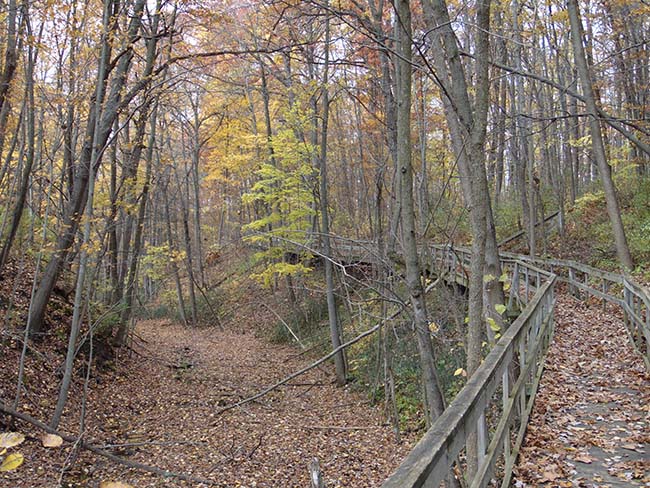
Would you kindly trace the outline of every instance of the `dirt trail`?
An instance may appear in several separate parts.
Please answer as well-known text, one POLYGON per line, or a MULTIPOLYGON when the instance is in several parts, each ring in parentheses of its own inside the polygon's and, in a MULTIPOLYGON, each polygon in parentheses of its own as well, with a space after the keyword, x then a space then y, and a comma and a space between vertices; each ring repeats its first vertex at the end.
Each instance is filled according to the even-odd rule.
POLYGON ((516 472, 516 486, 581 487, 619 487, 650 486, 650 377, 644 370, 642 361, 633 351, 621 320, 605 311, 598 305, 589 306, 565 295, 559 296, 556 313, 556 331, 546 359, 546 365, 516 472))
MULTIPOLYGON (((308 487, 308 463, 314 457, 318 458, 328 487, 370 487, 379 485, 397 465, 412 445, 408 442, 396 444, 390 428, 385 425, 380 411, 368 405, 361 395, 331 384, 331 371, 315 370, 264 397, 258 402, 217 415, 218 408, 245 398, 308 363, 308 359, 298 356, 295 348, 269 344, 253 335, 212 329, 189 329, 162 321, 144 321, 139 324, 136 332, 143 340, 136 348, 143 356, 127 361, 112 381, 93 386, 89 400, 88 435, 96 444, 126 446, 112 448, 114 452, 140 462, 213 480, 221 487, 308 487)), ((85 453, 65 479, 75 483, 69 486, 97 487, 100 481, 117 480, 139 487, 168 486, 196 486, 191 483, 162 479, 125 468, 85 453)), ((0 477, 1 487, 54 487, 68 450, 56 452, 39 448, 37 438, 26 441, 26 462, 21 469, 0 477)))

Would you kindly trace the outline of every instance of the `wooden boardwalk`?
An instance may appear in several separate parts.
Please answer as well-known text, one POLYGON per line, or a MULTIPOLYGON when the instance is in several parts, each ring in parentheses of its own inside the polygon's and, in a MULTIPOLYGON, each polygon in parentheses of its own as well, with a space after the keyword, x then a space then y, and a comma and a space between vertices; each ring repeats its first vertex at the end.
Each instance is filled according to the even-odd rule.
POLYGON ((627 337, 624 324, 620 317, 603 310, 600 306, 589 306, 565 293, 558 297, 554 338, 548 352, 544 371, 514 477, 521 487, 628 487, 648 486, 650 482, 650 379, 627 337))
MULTIPOLYGON (((452 470, 458 473, 457 459, 462 459, 468 435, 477 432, 480 470, 470 478, 464 472, 465 486, 569 487, 650 486, 647 460, 650 452, 648 433, 648 396, 650 361, 650 293, 627 276, 607 272, 575 262, 549 259, 532 259, 522 255, 501 253, 501 262, 510 282, 508 309, 522 311, 457 397, 383 486, 389 488, 448 486, 452 470), (562 283, 556 314, 556 283, 562 283), (592 302, 592 308, 580 313, 586 300, 592 302), (528 428, 532 444, 524 440, 528 428), (600 326, 606 314, 608 327, 600 326), (615 316, 604 312, 606 306, 615 316), (557 326, 557 338, 551 341, 557 326)), ((446 275, 447 280, 466 286, 470 255, 468 249, 434 245, 421 248, 424 265, 431 271, 446 275)), ((380 259, 372 244, 344 239, 334 239, 334 259, 344 263, 379 263, 380 259)))
MULTIPOLYGON (((630 434, 624 447, 628 452, 621 454, 611 450, 598 453, 594 450, 583 453, 581 471, 570 463, 561 468, 559 463, 546 463, 557 468, 558 472, 545 470, 543 461, 554 460, 551 444, 539 448, 551 456, 534 463, 540 473, 527 478, 536 480, 531 484, 511 477, 516 464, 527 462, 525 456, 518 460, 519 449, 528 425, 529 415, 540 381, 546 393, 548 384, 559 384, 561 388, 575 389, 589 399, 581 404, 583 416, 595 415, 604 424, 614 426, 616 417, 610 416, 612 409, 602 409, 600 397, 589 393, 584 384, 561 381, 551 370, 543 377, 546 350, 553 334, 555 318, 555 282, 563 282, 570 294, 598 302, 598 306, 613 308, 624 315, 624 321, 612 320, 620 326, 607 332, 625 347, 612 348, 617 357, 632 361, 636 367, 621 368, 633 376, 621 380, 625 394, 607 395, 607 385, 613 381, 607 371, 618 370, 611 353, 603 359, 612 367, 596 367, 607 398, 638 398, 627 403, 629 414, 636 418, 647 412, 647 376, 642 366, 650 367, 650 294, 629 277, 603 271, 570 261, 529 259, 525 256, 502 253, 501 260, 511 282, 508 306, 512 306, 513 298, 523 303, 523 311, 447 410, 459 412, 463 420, 446 431, 439 429, 450 420, 443 414, 394 474, 383 484, 385 488, 432 486, 440 486, 448 476, 470 433, 477 432, 479 441, 479 471, 472 476, 463 474, 467 486, 539 486, 614 486, 611 473, 624 467, 635 468, 623 472, 625 486, 634 486, 631 480, 646 480, 648 475, 632 457, 631 452, 647 457, 648 450, 647 437, 630 434), (492 354, 502 346, 511 347, 519 353, 509 356, 508 367, 499 366, 500 358, 492 354), (489 371, 488 378, 497 371, 502 372, 501 401, 494 397, 494 380, 482 378, 489 371), (518 339, 509 333, 513 330, 526 329, 526 340, 518 339), (525 388, 510 387, 513 370, 520 372, 514 383, 525 388), (622 455, 627 455, 631 464, 621 464, 622 455), (493 417, 489 425, 485 425, 486 413, 493 417), (539 306, 551 297, 551 306, 539 306)), ((468 274, 470 256, 468 249, 432 246, 433 263, 457 281, 468 274)), ((552 356, 553 366, 572 370, 562 359, 580 356, 586 359, 597 352, 589 349, 590 340, 577 341, 582 350, 552 356)), ((589 327, 598 327, 598 319, 578 324, 577 331, 563 322, 567 314, 561 313, 561 336, 568 330, 585 337, 598 337, 589 332, 589 327)), ((539 412, 540 401, 533 415, 537 424, 553 428, 539 412)), ((565 453, 559 449, 555 455, 559 458, 568 458, 566 452, 581 452, 567 441, 565 453)), ((568 393, 557 395, 566 401, 566 406, 553 405, 549 408, 570 408, 572 395, 568 393)), ((647 435, 647 419, 636 426, 647 435)), ((558 340, 551 348, 555 352, 563 341, 558 340)), ((576 372, 569 372, 569 378, 581 378, 576 372)))
MULTIPOLYGON (((648 470, 649 438, 648 434, 650 350, 650 292, 628 276, 604 271, 577 262, 551 259, 532 259, 527 256, 502 252, 499 257, 509 285, 508 316, 519 314, 457 396, 408 455, 397 470, 382 486, 386 488, 405 488, 451 486, 450 479, 460 473, 464 480, 462 487, 513 486, 520 488, 537 486, 602 488, 620 486, 650 486, 648 470), (479 469, 470 476, 464 470, 465 447, 471 434, 477 439, 479 469), (577 312, 588 300, 597 316, 576 320, 577 312), (610 328, 598 328, 608 306, 610 328), (549 401, 552 384, 565 389, 564 393, 555 392, 555 400, 549 401), (602 344, 613 344, 605 354, 602 344), (556 320, 559 333, 553 342, 556 320), (524 442, 528 427, 530 442, 524 442), (559 294, 559 314, 555 310, 559 294), (544 375, 545 361, 550 365, 544 375), (573 308, 566 305, 573 299, 573 308), (540 384, 542 393, 536 396, 540 384)), ((445 280, 466 286, 471 255, 467 248, 424 244, 420 249, 422 266, 429 272, 444 276, 445 280)), ((378 253, 374 243, 338 237, 333 237, 331 258, 344 269, 358 264, 391 265, 378 253)), ((310 251, 322 257, 316 241, 310 251)))

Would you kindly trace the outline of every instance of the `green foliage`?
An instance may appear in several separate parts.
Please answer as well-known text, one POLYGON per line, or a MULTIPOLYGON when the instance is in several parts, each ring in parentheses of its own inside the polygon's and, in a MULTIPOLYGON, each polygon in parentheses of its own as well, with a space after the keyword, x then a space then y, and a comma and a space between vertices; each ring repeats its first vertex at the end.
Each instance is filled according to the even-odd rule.
POLYGON ((605 196, 603 190, 596 190, 598 191, 584 193, 581 197, 577 198, 575 202, 575 209, 580 212, 584 212, 594 206, 600 206, 605 204, 605 196))
MULTIPOLYGON (((615 176, 615 183, 617 187, 622 218, 625 229, 629 247, 635 261, 641 266, 650 261, 650 198, 650 179, 638 177, 632 165, 620 170, 615 176)), ((587 264, 607 269, 618 269, 618 264, 611 227, 606 210, 606 203, 604 193, 597 185, 590 191, 585 193, 578 199, 570 217, 573 224, 572 235, 573 239, 589 244, 593 248, 594 252, 587 264)))
MULTIPOLYGON (((404 323, 385 333, 386 348, 391 351, 392 361, 391 368, 395 385, 396 401, 400 419, 400 429, 424 431, 425 421, 423 410, 419 359, 414 332, 408 324, 404 323)), ((358 387, 369 393, 374 401, 384 401, 384 386, 381 381, 383 366, 378 364, 379 350, 380 345, 377 338, 359 343, 350 348, 348 356, 350 367, 350 374, 358 387)), ((450 347, 436 347, 437 368, 444 395, 447 401, 451 401, 465 384, 465 379, 461 376, 454 376, 454 371, 465 366, 465 356, 462 344, 450 347)), ((442 324, 441 329, 450 329, 450 324, 442 324)))
POLYGON ((420 431, 424 430, 426 426, 426 420, 423 414, 422 394, 421 390, 419 364, 410 361, 405 364, 401 364, 395 375, 396 402, 398 411, 400 416, 400 430, 414 429, 420 431))
POLYGON ((305 183, 308 177, 313 176, 313 168, 307 164, 299 164, 293 169, 274 166, 265 162, 256 173, 260 179, 243 198, 244 203, 262 203, 269 210, 269 214, 245 226, 245 230, 262 231, 280 226, 285 231, 303 229, 313 211, 309 205, 312 200, 312 194, 310 189, 305 183))
POLYGON ((632 254, 640 265, 647 265, 650 261, 650 178, 638 180, 636 191, 632 193, 629 204, 629 212, 625 212, 623 216, 624 224, 628 230, 628 239, 632 254))
POLYGON ((100 321, 95 330, 96 334, 99 336, 106 334, 110 334, 111 331, 115 330, 119 327, 121 323, 121 318, 122 308, 123 307, 119 306, 109 311, 105 311, 100 317, 100 321))
POLYGON ((185 251, 174 250, 170 249, 169 245, 165 244, 160 246, 149 245, 146 249, 146 253, 141 259, 141 263, 145 274, 154 280, 163 280, 171 271, 171 264, 176 263, 178 264, 183 262, 186 255, 185 251))
POLYGON ((243 197, 243 202, 254 206, 262 216, 242 228, 252 233, 245 238, 250 242, 270 246, 256 255, 256 259, 268 263, 266 269, 252 276, 269 287, 276 276, 299 275, 308 273, 311 269, 302 262, 307 256, 301 250, 311 225, 311 218, 316 215, 313 203, 313 187, 318 178, 311 162, 315 148, 297 139, 294 131, 286 128, 278 132, 271 142, 272 155, 271 162, 262 163, 256 174, 259 179, 243 197), (298 262, 288 263, 284 261, 287 251, 298 255, 298 262))
POLYGON ((497 241, 508 237, 519 231, 522 221, 520 203, 513 198, 500 202, 495 214, 495 222, 497 234, 497 241))
MULTIPOLYGON (((508 198, 502 197, 499 201, 498 206, 494 208, 495 213, 494 217, 498 242, 522 230, 523 226, 523 219, 520 196, 512 194, 508 198)), ((541 191, 542 204, 544 208, 545 216, 547 216, 558 209, 559 205, 556 192, 550 188, 542 188, 541 191)), ((541 218, 541 211, 538 217, 541 218)))
POLYGON ((446 400, 449 402, 454 399, 457 394, 464 386, 466 382, 466 376, 453 374, 460 368, 464 368, 466 360, 464 347, 460 343, 447 348, 438 350, 438 373, 441 384, 444 385, 444 392, 446 400))
POLYGON ((262 272, 251 274, 251 278, 256 279, 265 286, 270 287, 274 278, 277 276, 281 277, 286 276, 304 275, 310 272, 312 269, 301 263, 293 264, 285 262, 276 262, 268 265, 262 272))

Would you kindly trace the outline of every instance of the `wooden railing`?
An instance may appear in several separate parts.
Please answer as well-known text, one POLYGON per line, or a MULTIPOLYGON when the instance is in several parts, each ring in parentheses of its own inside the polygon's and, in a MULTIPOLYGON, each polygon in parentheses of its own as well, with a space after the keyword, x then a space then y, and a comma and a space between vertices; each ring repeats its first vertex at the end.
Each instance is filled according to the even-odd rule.
POLYGON ((571 294, 580 298, 584 294, 600 299, 604 308, 609 304, 620 307, 623 312, 625 325, 631 344, 644 361, 646 369, 650 372, 650 291, 639 284, 631 276, 609 272, 569 260, 533 258, 509 253, 502 253, 502 257, 506 259, 517 259, 550 270, 558 276, 558 281, 566 283, 571 294))
MULTIPOLYGON (((478 454, 478 468, 475 473, 462 475, 469 488, 484 487, 495 481, 502 487, 509 486, 518 452, 522 442, 543 368, 544 358, 553 334, 553 313, 555 305, 554 285, 556 281, 566 282, 573 294, 585 293, 602 300, 604 307, 608 303, 620 306, 624 311, 626 327, 632 342, 650 371, 650 293, 629 277, 608 272, 570 261, 547 259, 534 259, 510 253, 500 253, 501 264, 509 279, 508 308, 523 310, 494 347, 458 395, 426 433, 392 476, 383 484, 383 488, 438 487, 451 478, 454 463, 460 469, 458 461, 470 438, 476 439, 478 454)), ((471 255, 469 249, 446 246, 431 246, 432 266, 458 283, 466 284, 471 255)))
MULTIPOLYGON (((602 270, 575 261, 541 258, 531 258, 527 256, 505 252, 500 252, 501 265, 505 271, 509 272, 512 285, 507 305, 510 310, 523 310, 533 291, 552 274, 557 275, 557 280, 567 284, 570 292, 578 297, 585 293, 602 301, 604 308, 608 304, 620 307, 623 312, 627 332, 633 346, 643 359, 646 369, 650 370, 650 291, 639 284, 632 277, 602 270), (513 289, 519 291, 519 284, 524 288, 524 293, 512 294, 513 289)), ((440 245, 426 245, 419 248, 425 262, 429 257, 432 262, 423 265, 448 273, 452 273, 453 279, 466 287, 471 254, 468 248, 440 245)), ((378 264, 381 259, 373 242, 334 237, 332 241, 332 248, 336 258, 349 263, 361 262, 378 264)), ((553 214, 548 218, 557 218, 558 214, 553 214)))
MULTIPOLYGON (((471 488, 484 487, 496 481, 502 487, 509 486, 516 459, 521 446, 543 368, 545 356, 553 334, 553 314, 555 306, 555 282, 567 283, 570 292, 577 296, 584 293, 601 300, 604 308, 608 304, 620 306, 624 313, 626 329, 633 345, 643 358, 650 372, 650 292, 628 276, 608 272, 572 261, 549 259, 535 259, 521 255, 501 252, 500 261, 508 282, 507 308, 511 315, 520 312, 463 388, 405 459, 393 475, 383 484, 383 488, 439 487, 444 481, 448 487, 453 467, 463 469, 468 439, 475 439, 478 465, 476 472, 463 474, 465 485, 471 488)), ((471 255, 467 248, 436 245, 420 247, 423 265, 433 272, 446 276, 446 280, 467 286, 471 255)), ((332 258, 347 264, 358 263, 381 264, 382 259, 373 242, 332 237, 332 258)))
MULTIPOLYGON (((509 276, 509 302, 525 305, 525 309, 503 335, 461 391, 406 458, 398 469, 384 484, 385 488, 438 486, 450 476, 452 467, 466 447, 467 440, 474 432, 478 453, 478 470, 468 481, 469 487, 482 487, 487 485, 497 472, 502 481, 502 486, 508 486, 511 474, 524 434, 543 367, 543 361, 553 333, 554 287, 555 275, 526 262, 507 259, 501 263, 509 276)), ((446 273, 457 281, 466 276, 470 255, 466 249, 434 247, 432 251, 433 259, 439 270, 446 273)))

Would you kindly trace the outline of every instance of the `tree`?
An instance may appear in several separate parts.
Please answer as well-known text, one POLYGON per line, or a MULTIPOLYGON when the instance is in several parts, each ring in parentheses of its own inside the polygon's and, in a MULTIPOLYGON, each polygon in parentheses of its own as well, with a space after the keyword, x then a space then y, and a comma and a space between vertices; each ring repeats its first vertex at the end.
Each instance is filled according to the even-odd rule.
MULTIPOLYGON (((125 52, 119 54, 115 62, 111 62, 114 36, 119 26, 119 16, 112 15, 116 6, 112 0, 106 0, 103 5, 103 34, 99 44, 99 61, 95 86, 95 93, 90 103, 83 145, 72 181, 72 191, 64 212, 63 227, 55 245, 55 250, 42 276, 33 300, 33 313, 28 327, 32 336, 43 332, 45 311, 56 282, 66 262, 67 257, 75 241, 79 223, 86 207, 90 177, 96 175, 102 160, 104 151, 120 108, 133 99, 137 93, 146 87, 147 83, 137 85, 137 89, 124 93, 126 84, 135 54, 134 45, 139 38, 145 4, 145 0, 135 0, 132 5, 132 9, 127 26, 125 45, 125 52), (107 81, 112 73, 111 82, 107 81)), ((154 71, 154 59, 148 59, 140 78, 148 80, 154 71)))
POLYGON ((583 29, 577 0, 567 0, 567 6, 571 28, 571 35, 574 55, 578 73, 584 94, 586 107, 589 118, 589 123, 593 155, 596 160, 603 185, 608 213, 614 236, 618 258, 622 266, 628 269, 633 269, 634 263, 629 248, 621 217, 617 194, 611 175, 611 168, 608 164, 592 81, 588 66, 583 43, 583 29))
MULTIPOLYGON (((0 251, 0 270, 6 265, 23 213, 35 158, 35 117, 36 107, 34 97, 34 69, 39 49, 30 44, 28 48, 25 77, 26 120, 27 134, 25 162, 18 194, 14 208, 9 231, 0 251)), ((27 26, 27 32, 29 36, 33 36, 31 24, 26 6, 23 11, 24 21, 27 26)), ((4 107, 2 103, 6 97, 6 91, 0 89, 0 115, 4 107)), ((5 67, 6 85, 9 85, 11 76, 5 67)), ((15 63, 8 51, 6 63, 15 63)), ((16 41, 9 38, 8 45, 16 41)), ((0 155, 2 145, 0 143, 0 155)))
POLYGON ((397 43, 396 76, 397 126, 397 168, 400 175, 401 219, 402 237, 406 267, 406 281, 409 293, 418 348, 422 381, 426 403, 427 417, 431 423, 444 411, 444 400, 440 389, 435 362, 434 352, 431 341, 417 246, 414 203, 413 198, 413 173, 411 157, 411 128, 412 34, 410 0, 398 0, 395 4, 397 43))
MULTIPOLYGON (((320 139, 319 167, 320 195, 320 211, 323 249, 327 299, 330 334, 333 351, 341 346, 341 333, 334 291, 334 281, 330 235, 328 187, 327 174, 327 155, 329 114, 330 104, 328 82, 329 84, 329 58, 331 38, 330 27, 330 16, 326 12, 325 29, 324 63, 321 84, 321 103, 322 107, 320 139)), ((338 385, 344 385, 347 380, 345 358, 342 349, 334 357, 338 385)), ((324 8, 328 10, 328 1, 324 8)))

